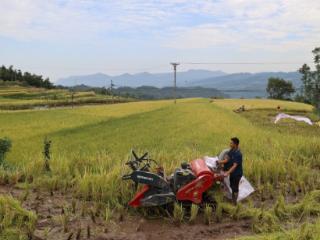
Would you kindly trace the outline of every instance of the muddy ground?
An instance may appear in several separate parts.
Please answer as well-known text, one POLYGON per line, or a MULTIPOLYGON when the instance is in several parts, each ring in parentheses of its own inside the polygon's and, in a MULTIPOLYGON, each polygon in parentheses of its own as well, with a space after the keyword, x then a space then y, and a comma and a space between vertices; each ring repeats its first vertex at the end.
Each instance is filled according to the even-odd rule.
POLYGON ((232 239, 235 237, 252 234, 250 221, 234 221, 230 219, 226 219, 220 223, 213 222, 210 226, 203 223, 203 218, 200 214, 196 223, 192 224, 185 223, 179 226, 173 223, 170 218, 162 219, 147 219, 142 216, 137 215, 131 216, 119 214, 114 214, 111 221, 106 222, 103 216, 99 212, 105 211, 105 207, 100 209, 91 202, 84 202, 79 200, 75 200, 70 194, 63 194, 59 192, 49 192, 32 190, 28 191, 12 186, 0 186, 0 194, 9 194, 21 201, 24 208, 31 210, 37 213, 38 219, 33 239, 40 240, 44 239, 51 240, 91 239, 100 240, 162 240, 166 239, 193 240, 213 240, 232 239))

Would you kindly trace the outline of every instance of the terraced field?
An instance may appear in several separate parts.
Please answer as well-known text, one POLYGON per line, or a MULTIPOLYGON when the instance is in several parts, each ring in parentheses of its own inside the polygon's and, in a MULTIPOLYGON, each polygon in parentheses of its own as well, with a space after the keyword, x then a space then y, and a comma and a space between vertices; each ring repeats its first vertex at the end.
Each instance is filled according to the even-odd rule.
POLYGON ((56 107, 77 105, 109 103, 128 102, 129 99, 114 97, 98 94, 92 91, 77 92, 73 92, 68 90, 62 89, 53 89, 49 90, 40 88, 26 87, 19 85, 8 85, 10 86, 2 85, 0 81, 0 110, 11 110, 51 108, 56 107))

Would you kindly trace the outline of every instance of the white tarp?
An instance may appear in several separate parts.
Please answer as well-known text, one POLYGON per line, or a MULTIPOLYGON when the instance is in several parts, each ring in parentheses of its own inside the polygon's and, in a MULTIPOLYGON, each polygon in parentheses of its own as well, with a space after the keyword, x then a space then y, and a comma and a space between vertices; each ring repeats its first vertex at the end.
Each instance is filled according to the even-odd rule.
POLYGON ((274 122, 275 124, 282 119, 288 118, 293 119, 297 121, 301 121, 305 122, 310 125, 313 125, 312 121, 309 118, 301 116, 294 116, 283 113, 279 113, 276 117, 274 122))
MULTIPOLYGON (((248 196, 254 192, 254 189, 247 179, 243 176, 241 177, 239 184, 239 191, 238 195, 237 202, 239 202, 243 200, 248 197, 248 196)), ((232 199, 232 191, 230 187, 230 181, 229 176, 224 178, 224 184, 227 198, 232 199)))

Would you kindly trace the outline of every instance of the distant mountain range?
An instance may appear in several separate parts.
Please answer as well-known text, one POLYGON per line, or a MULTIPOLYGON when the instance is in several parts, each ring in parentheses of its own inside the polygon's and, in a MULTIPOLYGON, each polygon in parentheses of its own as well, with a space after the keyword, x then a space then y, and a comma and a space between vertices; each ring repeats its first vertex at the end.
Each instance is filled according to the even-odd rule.
POLYGON ((268 82, 268 78, 273 77, 277 77, 292 81, 295 87, 299 87, 301 84, 301 76, 299 72, 263 72, 259 73, 241 73, 227 74, 220 76, 207 78, 192 82, 191 85, 193 86, 212 87, 216 88, 220 90, 265 90, 268 82))
MULTIPOLYGON (((238 73, 228 74, 221 71, 197 70, 191 70, 183 72, 177 72, 177 85, 180 87, 192 87, 215 88, 232 97, 265 97, 268 78, 273 77, 278 77, 292 81, 295 87, 301 87, 301 76, 299 72, 272 72, 250 73, 238 73)), ((110 86, 111 79, 115 85, 115 88, 124 87, 130 87, 151 86, 159 88, 167 87, 171 87, 173 83, 173 73, 154 73, 142 72, 144 73, 130 74, 124 74, 116 76, 112 76, 101 73, 91 75, 75 76, 59 79, 56 83, 57 85, 70 86, 83 84, 84 85, 95 87, 101 87, 110 86)))
MULTIPOLYGON (((154 73, 142 72, 144 73, 130 74, 126 73, 121 75, 113 76, 101 73, 94 74, 90 75, 76 76, 72 76, 65 78, 60 79, 55 83, 58 85, 68 86, 79 85, 83 84, 88 86, 99 87, 109 86, 112 79, 116 87, 122 87, 126 86, 130 87, 151 86, 162 88, 163 87, 172 86, 173 78, 173 73, 154 73)), ((190 70, 183 72, 178 72, 177 75, 178 84, 181 86, 185 86, 189 83, 203 79, 217 77, 225 75, 225 73, 221 71, 195 70, 190 70)))

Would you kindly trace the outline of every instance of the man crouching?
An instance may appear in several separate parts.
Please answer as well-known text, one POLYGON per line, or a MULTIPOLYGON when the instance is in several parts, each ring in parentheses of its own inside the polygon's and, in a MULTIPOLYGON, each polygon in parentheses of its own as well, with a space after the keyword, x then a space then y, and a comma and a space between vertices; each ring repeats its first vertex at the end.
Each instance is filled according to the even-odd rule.
POLYGON ((241 178, 243 174, 242 161, 242 154, 239 148, 239 144, 240 142, 238 138, 234 137, 235 138, 231 138, 230 146, 230 150, 225 156, 223 160, 218 161, 219 164, 223 164, 224 175, 225 177, 230 176, 230 186, 232 190, 232 200, 235 205, 237 204, 237 201, 239 189, 239 183, 241 178))

